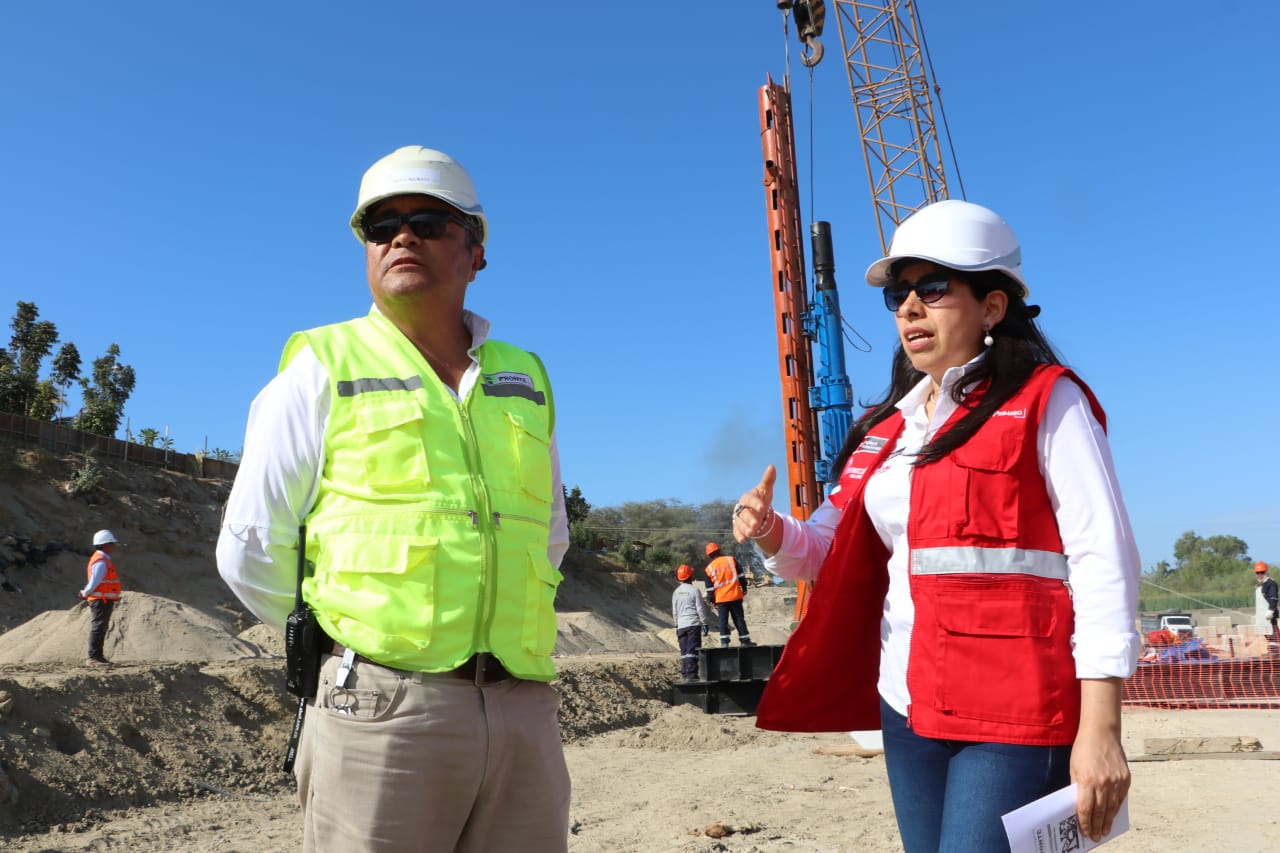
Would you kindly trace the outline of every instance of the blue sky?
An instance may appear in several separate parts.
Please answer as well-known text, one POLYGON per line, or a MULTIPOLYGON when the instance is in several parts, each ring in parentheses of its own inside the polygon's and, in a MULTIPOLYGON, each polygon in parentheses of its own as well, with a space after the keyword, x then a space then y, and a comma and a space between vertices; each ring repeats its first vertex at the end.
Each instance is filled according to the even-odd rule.
MULTIPOLYGON (((133 429, 167 427, 178 449, 241 448, 248 403, 270 376, 289 332, 363 314, 370 304, 359 246, 346 227, 362 171, 380 155, 408 143, 451 152, 473 174, 490 221, 489 266, 471 287, 470 306, 494 321, 496 335, 540 352, 555 383, 564 480, 599 506, 666 497, 692 503, 737 496, 784 455, 756 96, 767 75, 787 72, 780 14, 771 0, 671 4, 416 3, 363 11, 348 3, 76 3, 16 5, 0 13, 0 112, 5 140, 0 166, 0 312, 7 323, 18 300, 33 301, 90 363, 116 341, 139 381, 125 412, 133 429)), ((1272 174, 1280 123, 1274 106, 1280 12, 1267 4, 1114 3, 1103 15, 1010 0, 919 4, 968 199, 999 210, 1017 230, 1042 327, 1107 407, 1116 462, 1146 567, 1167 558, 1182 531, 1241 536, 1254 557, 1280 563, 1280 453, 1276 452, 1275 307, 1237 284, 1273 267, 1277 225, 1272 174)), ((891 317, 860 275, 880 249, 833 12, 828 14, 827 57, 815 70, 811 138, 808 81, 792 36, 791 57, 804 209, 832 223, 843 313, 873 349, 846 353, 856 400, 867 402, 884 392, 894 332, 891 317)))

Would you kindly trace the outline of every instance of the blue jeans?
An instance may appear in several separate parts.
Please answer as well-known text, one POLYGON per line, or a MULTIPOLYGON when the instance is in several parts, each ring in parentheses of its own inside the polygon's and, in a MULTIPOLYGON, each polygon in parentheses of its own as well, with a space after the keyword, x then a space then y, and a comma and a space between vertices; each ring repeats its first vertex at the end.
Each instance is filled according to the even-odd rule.
POLYGON ((1070 746, 1047 747, 940 740, 922 737, 908 729, 906 718, 880 701, 885 760, 897 822, 905 853, 1007 853, 1009 848, 1001 815, 1070 784, 1070 746))

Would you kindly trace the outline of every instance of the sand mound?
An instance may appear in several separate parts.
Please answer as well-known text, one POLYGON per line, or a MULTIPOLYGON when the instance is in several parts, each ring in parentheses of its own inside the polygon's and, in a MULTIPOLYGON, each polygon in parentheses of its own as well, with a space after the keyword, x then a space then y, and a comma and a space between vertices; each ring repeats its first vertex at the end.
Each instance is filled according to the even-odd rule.
MULTIPOLYGON (((262 657, 271 654, 254 642, 235 636, 226 623, 180 602, 136 592, 126 592, 113 613, 104 648, 107 659, 120 662, 166 661, 207 661, 262 657)), ((0 636, 0 663, 80 662, 85 658, 91 617, 88 605, 79 603, 71 609, 47 611, 0 636)))
POLYGON ((669 652, 678 655, 674 627, 665 633, 660 630, 641 631, 624 629, 607 617, 593 612, 562 612, 558 614, 559 625, 556 647, 556 655, 569 655, 592 654, 621 651, 640 652, 669 652))
POLYGON ((285 654, 284 639, 283 633, 268 626, 260 623, 241 632, 238 636, 243 641, 259 648, 267 655, 284 658, 285 654))

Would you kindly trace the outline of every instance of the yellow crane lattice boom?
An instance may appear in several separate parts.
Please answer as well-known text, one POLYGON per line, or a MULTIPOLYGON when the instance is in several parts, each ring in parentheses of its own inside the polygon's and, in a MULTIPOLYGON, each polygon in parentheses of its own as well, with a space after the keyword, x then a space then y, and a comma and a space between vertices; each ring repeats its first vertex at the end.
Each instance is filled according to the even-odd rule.
POLYGON ((914 3, 901 0, 833 0, 875 210, 881 245, 886 252, 895 226, 923 205, 949 197, 938 135, 918 13, 914 3))

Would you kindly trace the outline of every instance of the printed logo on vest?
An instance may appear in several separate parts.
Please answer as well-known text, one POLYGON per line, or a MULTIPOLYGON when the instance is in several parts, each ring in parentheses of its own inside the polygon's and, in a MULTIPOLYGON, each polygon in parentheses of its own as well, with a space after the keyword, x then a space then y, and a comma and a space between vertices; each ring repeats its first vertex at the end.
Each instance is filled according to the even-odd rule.
POLYGON ((492 374, 483 374, 481 389, 486 396, 501 397, 518 397, 529 400, 539 405, 545 405, 545 396, 543 392, 536 390, 533 379, 527 374, 515 372, 501 372, 492 374))
POLYGON ((856 468, 851 468, 847 469, 847 475, 850 479, 859 480, 864 477, 867 469, 866 467, 858 467, 856 468))
POLYGON ((854 452, 855 454, 864 452, 875 453, 879 453, 887 441, 887 437, 866 436, 854 452))
POLYGON ((1027 409, 999 410, 994 413, 991 417, 1012 417, 1018 419, 1025 419, 1027 415, 1027 409))

